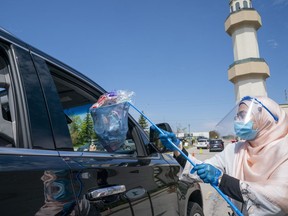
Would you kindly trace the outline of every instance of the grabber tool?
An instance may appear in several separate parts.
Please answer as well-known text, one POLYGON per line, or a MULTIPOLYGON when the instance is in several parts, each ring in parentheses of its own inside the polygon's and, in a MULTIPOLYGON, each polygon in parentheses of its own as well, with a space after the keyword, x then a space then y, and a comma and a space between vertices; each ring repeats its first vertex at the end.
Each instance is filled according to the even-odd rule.
MULTIPOLYGON (((219 188, 220 187, 210 184, 223 198, 230 206, 235 213, 239 216, 243 216, 243 215, 239 209, 234 205, 228 197, 228 196, 223 193, 219 188)), ((163 131, 155 124, 142 112, 136 107, 131 103, 129 101, 130 106, 132 107, 148 121, 159 133, 165 135, 163 131)), ((189 157, 184 154, 181 149, 180 149, 169 139, 168 138, 169 143, 184 157, 194 166, 195 166, 195 164, 189 157)))

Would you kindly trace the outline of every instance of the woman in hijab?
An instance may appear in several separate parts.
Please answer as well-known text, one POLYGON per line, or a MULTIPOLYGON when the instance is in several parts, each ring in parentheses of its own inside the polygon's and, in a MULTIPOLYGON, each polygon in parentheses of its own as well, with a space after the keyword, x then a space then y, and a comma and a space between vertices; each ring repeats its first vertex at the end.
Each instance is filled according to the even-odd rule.
MULTIPOLYGON (((237 136, 244 140, 236 143, 229 144, 222 152, 203 162, 199 161, 190 155, 188 156, 196 164, 194 168, 182 155, 175 151, 176 160, 184 167, 181 177, 182 180, 191 181, 199 180, 219 187, 221 191, 230 197, 232 201, 241 211, 243 215, 257 216, 276 215, 288 215, 288 117, 284 110, 274 101, 266 97, 252 97, 248 96, 243 98, 237 106, 236 113, 234 119, 234 129, 237 136)), ((174 143, 178 143, 174 133, 168 133, 159 136, 164 145, 169 147, 169 143, 166 138, 170 138, 174 143)), ((183 152, 188 155, 187 151, 183 147, 183 152)))

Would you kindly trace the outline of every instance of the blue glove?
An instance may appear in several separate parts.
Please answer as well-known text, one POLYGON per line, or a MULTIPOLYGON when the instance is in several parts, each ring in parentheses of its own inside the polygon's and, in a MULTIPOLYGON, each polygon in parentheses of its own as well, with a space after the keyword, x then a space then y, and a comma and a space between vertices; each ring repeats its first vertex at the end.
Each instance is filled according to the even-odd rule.
POLYGON ((180 143, 180 141, 176 136, 175 134, 171 132, 172 133, 162 130, 164 134, 160 134, 159 136, 159 140, 160 139, 162 143, 166 148, 167 149, 172 151, 177 150, 168 140, 170 140, 178 147, 180 143))
POLYGON ((222 174, 222 173, 220 170, 209 164, 201 163, 203 164, 196 164, 193 169, 192 169, 190 173, 194 173, 196 170, 198 175, 205 183, 210 183, 211 185, 218 186, 218 182, 219 178, 222 174))

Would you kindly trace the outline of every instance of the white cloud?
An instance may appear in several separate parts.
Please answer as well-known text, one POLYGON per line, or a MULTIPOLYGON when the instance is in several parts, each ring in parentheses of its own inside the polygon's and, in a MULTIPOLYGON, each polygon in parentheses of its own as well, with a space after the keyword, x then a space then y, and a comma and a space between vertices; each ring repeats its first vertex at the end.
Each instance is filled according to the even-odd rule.
POLYGON ((272 48, 276 48, 280 45, 277 43, 278 42, 273 39, 271 39, 267 41, 268 45, 272 48))

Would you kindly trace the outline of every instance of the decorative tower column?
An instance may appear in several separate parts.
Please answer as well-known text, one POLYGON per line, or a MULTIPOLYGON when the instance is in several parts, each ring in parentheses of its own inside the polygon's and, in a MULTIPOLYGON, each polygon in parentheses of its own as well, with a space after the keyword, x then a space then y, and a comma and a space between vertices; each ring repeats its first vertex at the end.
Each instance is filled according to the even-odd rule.
POLYGON ((252 8, 252 0, 230 0, 230 14, 225 22, 225 31, 232 37, 234 56, 234 63, 229 66, 228 75, 229 80, 234 84, 236 101, 239 101, 243 97, 247 95, 254 96, 267 96, 266 85, 266 78, 270 76, 269 67, 263 58, 260 58, 257 37, 257 31, 262 25, 260 16, 256 10, 252 8))

